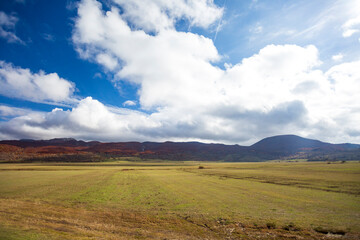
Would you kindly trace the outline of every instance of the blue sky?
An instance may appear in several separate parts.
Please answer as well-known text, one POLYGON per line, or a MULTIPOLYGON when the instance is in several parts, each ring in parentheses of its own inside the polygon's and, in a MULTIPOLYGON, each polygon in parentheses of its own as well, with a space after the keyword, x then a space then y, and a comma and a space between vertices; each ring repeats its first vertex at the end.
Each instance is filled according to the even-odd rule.
POLYGON ((116 141, 194 141, 250 144, 264 137, 281 134, 293 134, 333 142, 349 142, 360 143, 360 93, 360 0, 337 1, 333 0, 308 1, 222 0, 217 1, 205 0, 192 1, 178 0, 116 0, 98 1, 94 0, 66 1, 18 0, 19 1, 0 1, 0 139, 72 137, 87 140, 116 141))

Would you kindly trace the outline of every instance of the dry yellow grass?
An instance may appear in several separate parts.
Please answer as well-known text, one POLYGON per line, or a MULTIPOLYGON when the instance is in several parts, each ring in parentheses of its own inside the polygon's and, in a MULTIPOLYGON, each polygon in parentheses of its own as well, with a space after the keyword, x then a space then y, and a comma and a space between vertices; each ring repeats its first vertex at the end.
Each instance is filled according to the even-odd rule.
POLYGON ((0 239, 12 240, 19 239, 253 239, 330 239, 341 235, 320 234, 313 229, 323 229, 340 233, 344 230, 346 239, 358 239, 360 230, 359 220, 360 206, 359 201, 360 163, 335 164, 315 163, 200 163, 205 169, 198 169, 198 163, 143 163, 120 162, 100 164, 0 164, 0 239))

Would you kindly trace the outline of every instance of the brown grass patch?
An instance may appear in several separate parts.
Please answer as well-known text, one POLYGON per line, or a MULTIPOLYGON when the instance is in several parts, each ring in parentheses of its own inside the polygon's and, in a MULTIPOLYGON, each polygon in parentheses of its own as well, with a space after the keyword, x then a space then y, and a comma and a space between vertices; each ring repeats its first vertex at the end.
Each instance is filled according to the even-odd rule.
POLYGON ((268 229, 268 227, 260 228, 247 227, 240 223, 232 222, 224 224, 220 221, 210 221, 200 218, 184 217, 169 213, 167 216, 154 214, 150 215, 144 212, 133 212, 124 210, 105 208, 90 209, 83 205, 77 204, 71 207, 62 206, 58 204, 41 201, 26 200, 0 199, 0 225, 16 227, 20 231, 33 231, 49 235, 51 240, 60 237, 63 239, 301 239, 318 239, 320 235, 315 232, 284 232, 280 229, 268 229))

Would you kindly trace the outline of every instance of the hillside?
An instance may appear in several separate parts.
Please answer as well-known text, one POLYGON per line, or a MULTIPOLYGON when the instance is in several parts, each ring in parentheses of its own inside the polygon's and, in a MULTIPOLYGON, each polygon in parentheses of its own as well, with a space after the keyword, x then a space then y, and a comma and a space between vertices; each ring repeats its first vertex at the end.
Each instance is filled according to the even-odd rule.
POLYGON ((260 161, 276 159, 284 159, 305 158, 311 160, 341 160, 360 159, 360 145, 354 144, 332 144, 310 139, 303 138, 295 135, 280 135, 266 138, 250 146, 229 145, 221 144, 208 144, 197 142, 166 142, 162 143, 150 142, 119 142, 105 143, 94 141, 87 142, 70 138, 43 140, 8 140, 0 141, 0 151, 1 161, 67 161, 101 161, 106 158, 127 157, 136 157, 144 159, 184 160, 205 161, 229 161, 233 162, 250 161, 260 161))
POLYGON ((275 136, 266 138, 252 145, 251 148, 258 151, 270 152, 277 153, 286 154, 290 154, 295 153, 299 151, 308 149, 331 148, 335 145, 315 140, 303 138, 295 135, 283 135, 279 136, 275 136))

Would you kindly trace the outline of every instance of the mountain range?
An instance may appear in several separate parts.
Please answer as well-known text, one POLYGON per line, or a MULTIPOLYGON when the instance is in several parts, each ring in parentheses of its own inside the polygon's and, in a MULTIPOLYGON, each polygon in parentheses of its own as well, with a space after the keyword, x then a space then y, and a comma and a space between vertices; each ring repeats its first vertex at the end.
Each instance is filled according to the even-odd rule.
POLYGON ((22 162, 45 161, 72 161, 76 162, 93 161, 102 161, 110 159, 117 159, 121 157, 135 157, 141 159, 158 159, 184 161, 188 160, 197 161, 231 161, 235 162, 250 161, 262 161, 278 159, 306 159, 314 161, 351 160, 360 160, 360 145, 347 143, 343 144, 333 144, 305 138, 294 135, 280 135, 266 138, 250 146, 231 145, 219 144, 209 144, 197 142, 165 142, 161 143, 153 142, 116 142, 104 143, 96 141, 84 141, 71 138, 59 138, 48 140, 33 140, 29 139, 17 140, 6 140, 0 141, 0 162, 22 162))

